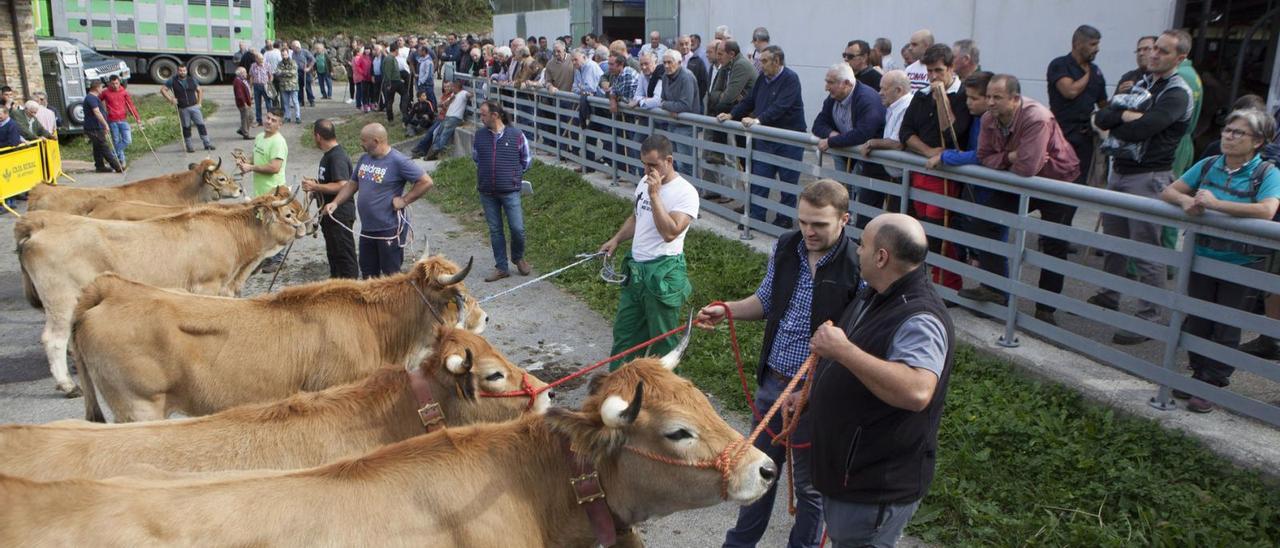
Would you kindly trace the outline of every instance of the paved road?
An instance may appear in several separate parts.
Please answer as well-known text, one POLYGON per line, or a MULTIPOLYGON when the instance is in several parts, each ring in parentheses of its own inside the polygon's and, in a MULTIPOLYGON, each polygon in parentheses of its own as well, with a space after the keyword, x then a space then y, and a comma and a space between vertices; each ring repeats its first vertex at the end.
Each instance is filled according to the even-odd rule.
MULTIPOLYGON (((485 336, 517 363, 528 365, 539 377, 549 380, 608 355, 610 340, 609 322, 554 286, 546 284, 535 291, 523 291, 485 305, 493 320, 485 336)), ((36 423, 83 416, 82 399, 66 400, 54 391, 39 338, 43 323, 42 312, 29 308, 23 296, 15 254, 0 254, 0 423, 36 423)), ((682 513, 640 525, 648 545, 658 547, 718 546, 726 529, 732 524, 738 508, 723 504, 712 508, 682 513)), ((463 231, 457 222, 421 200, 410 208, 418 239, 411 248, 418 255, 427 241, 431 249, 460 263, 475 255, 478 274, 489 266, 488 244, 476 234, 463 231)), ((223 106, 207 123, 226 167, 231 165, 230 151, 237 146, 249 150, 251 145, 234 134, 238 122, 228 86, 207 88, 206 96, 223 106)), ((323 279, 328 274, 322 239, 306 238, 294 246, 288 265, 277 283, 287 285, 323 279)), ((138 141, 131 147, 130 156, 134 161, 128 174, 130 180, 172 171, 204 157, 204 153, 186 154, 177 143, 162 147, 157 151, 164 166, 158 165, 138 141)), ((314 149, 300 147, 297 136, 308 127, 287 124, 283 130, 289 144, 288 180, 294 184, 304 176, 313 176, 321 154, 314 149)), ((304 108, 303 120, 351 114, 352 110, 340 101, 320 102, 316 109, 304 108)), ((518 276, 489 285, 473 274, 469 286, 473 293, 483 297, 526 280, 518 276)), ((82 186, 105 186, 123 183, 120 175, 85 173, 73 175, 82 186)), ((586 388, 579 383, 559 392, 558 405, 577 406, 586 388)), ((11 215, 0 215, 0 247, 13 250, 11 215)), ((777 546, 786 544, 786 526, 773 526, 760 545, 777 546)), ((260 275, 251 278, 245 289, 246 296, 264 292, 271 278, 260 275)), ((774 524, 790 523, 783 500, 774 511, 774 524)), ((747 431, 748 419, 740 414, 727 417, 739 430, 747 431)), ((156 86, 134 85, 135 94, 154 91, 156 86)), ((553 265, 535 265, 540 272, 553 265)))

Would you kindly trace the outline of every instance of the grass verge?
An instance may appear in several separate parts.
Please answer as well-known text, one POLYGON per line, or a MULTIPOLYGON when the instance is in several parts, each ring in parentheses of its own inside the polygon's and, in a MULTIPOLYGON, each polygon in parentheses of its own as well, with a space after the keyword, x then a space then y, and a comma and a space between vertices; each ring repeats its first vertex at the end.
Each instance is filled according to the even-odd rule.
MULTIPOLYGON (((181 138, 182 132, 176 108, 158 92, 139 96, 135 94, 134 98, 140 117, 145 121, 146 137, 138 128, 137 122, 130 117, 133 142, 128 148, 128 160, 132 161, 149 153, 147 147, 148 137, 152 146, 157 148, 175 142, 181 138)), ((60 148, 63 159, 86 161, 93 162, 92 147, 88 139, 82 136, 78 136, 73 139, 60 139, 60 148)), ((219 105, 210 99, 202 102, 202 112, 206 119, 218 110, 219 105)))
MULTIPOLYGON (((363 150, 359 139, 361 130, 366 125, 370 123, 381 123, 387 130, 389 143, 397 143, 408 138, 405 133, 405 127, 398 113, 395 122, 388 123, 384 112, 359 113, 354 111, 351 115, 331 118, 335 123, 335 131, 339 142, 352 158, 358 158, 363 150)), ((305 148, 317 148, 309 125, 298 135, 298 143, 305 148)))
MULTIPOLYGON (((950 545, 1055 545, 1110 546, 1148 545, 1275 546, 1280 543, 1280 489, 1256 473, 1240 470, 1208 450, 1198 441, 1164 429, 1150 421, 1117 415, 1113 410, 1088 402, 1073 390, 1028 379, 1006 363, 981 355, 964 345, 958 351, 940 434, 940 461, 931 491, 906 532, 925 541, 950 545)), ((629 214, 628 202, 597 190, 572 172, 538 163, 525 176, 536 185, 536 193, 524 201, 528 259, 543 270, 570 262, 575 253, 594 251, 629 214)), ((685 240, 695 304, 740 297, 754 290, 763 276, 766 257, 736 242, 694 229, 685 240)), ((737 410, 745 410, 726 334, 697 334, 680 373, 737 410)), ((486 231, 475 190, 475 167, 468 159, 445 161, 434 175, 436 187, 428 198, 476 232, 486 231)), ((593 268, 569 270, 554 281, 609 319, 616 310, 617 289, 599 281, 593 268)), ((760 323, 739 323, 739 337, 749 369, 756 360, 761 342, 760 323)))

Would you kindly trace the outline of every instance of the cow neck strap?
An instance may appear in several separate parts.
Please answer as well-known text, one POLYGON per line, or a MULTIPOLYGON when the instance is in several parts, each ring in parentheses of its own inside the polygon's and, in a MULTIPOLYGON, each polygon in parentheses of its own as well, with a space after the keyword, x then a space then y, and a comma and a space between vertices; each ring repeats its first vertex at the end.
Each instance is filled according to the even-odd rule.
POLYGON ((421 366, 408 368, 409 383, 419 406, 417 412, 427 433, 429 433, 442 429, 446 426, 443 412, 439 403, 435 401, 425 374, 421 366))
POLYGON ((582 458, 572 449, 570 440, 566 437, 562 437, 561 441, 564 457, 571 474, 569 481, 576 501, 586 514, 597 541, 601 546, 608 547, 614 546, 617 541, 617 530, 613 516, 607 504, 602 482, 594 464, 588 459, 582 458))
POLYGON ((415 280, 410 279, 409 282, 411 286, 419 296, 422 302, 427 308, 440 325, 446 325, 440 313, 436 309, 434 305, 432 305, 423 292, 417 285, 415 280))

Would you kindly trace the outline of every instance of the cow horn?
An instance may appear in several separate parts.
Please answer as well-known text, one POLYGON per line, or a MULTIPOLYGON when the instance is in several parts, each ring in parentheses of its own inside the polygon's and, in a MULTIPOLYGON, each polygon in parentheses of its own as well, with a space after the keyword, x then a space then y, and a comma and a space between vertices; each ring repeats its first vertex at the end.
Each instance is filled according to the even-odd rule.
POLYGON ((290 201, 294 201, 295 200, 297 195, 300 190, 302 185, 300 183, 298 186, 294 188, 291 194, 289 199, 290 201))
POLYGON ((223 160, 221 156, 219 156, 216 166, 215 166, 209 171, 216 171, 221 169, 222 164, 223 160))
POLYGON ((465 351, 465 357, 455 354, 449 355, 446 359, 445 364, 450 373, 457 375, 467 374, 470 371, 473 364, 473 357, 470 349, 468 347, 465 351))
POLYGON ((465 298, 460 292, 455 295, 454 302, 457 308, 458 318, 455 326, 459 329, 466 329, 466 319, 467 319, 465 298))
POLYGON ((642 404, 643 396, 643 383, 641 380, 637 385, 631 402, 627 402, 617 395, 610 395, 600 407, 602 420, 607 427, 618 428, 631 425, 636 419, 642 404))
POLYGON ((464 280, 469 273, 473 265, 474 257, 470 257, 465 267, 460 271, 452 275, 441 274, 437 278, 438 283, 444 286, 454 285, 464 280))
POLYGON ((691 338, 693 323, 693 311, 691 308, 687 325, 680 341, 674 349, 660 359, 663 367, 669 370, 673 370, 679 365, 682 355, 687 348, 691 338))

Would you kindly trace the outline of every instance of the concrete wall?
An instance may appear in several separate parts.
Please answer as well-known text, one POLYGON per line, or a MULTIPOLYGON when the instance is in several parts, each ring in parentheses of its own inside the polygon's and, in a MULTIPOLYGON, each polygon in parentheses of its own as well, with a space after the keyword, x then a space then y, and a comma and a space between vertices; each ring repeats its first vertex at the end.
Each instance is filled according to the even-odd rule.
POLYGON ((1138 36, 1158 33, 1173 24, 1175 0, 1130 0, 1123 2, 1108 0, 916 0, 912 2, 880 5, 842 0, 813 0, 782 2, 775 0, 683 0, 681 4, 680 33, 699 33, 708 41, 717 25, 726 25, 747 51, 752 30, 758 26, 768 27, 773 43, 785 49, 787 64, 801 76, 808 121, 813 121, 824 97, 822 81, 827 66, 840 61, 846 41, 857 38, 873 42, 876 37, 888 37, 896 50, 906 43, 910 34, 920 28, 931 28, 939 42, 951 43, 962 38, 974 38, 980 47, 982 69, 1012 73, 1019 77, 1025 94, 1047 102, 1045 71, 1050 60, 1069 51, 1071 34, 1079 24, 1092 24, 1102 32, 1101 50, 1096 61, 1112 87, 1121 74, 1135 66, 1133 48, 1138 36))
MULTIPOLYGON (((569 34, 570 22, 570 13, 568 9, 555 9, 529 12, 525 12, 526 33, 520 37, 535 36, 547 36, 550 41, 553 37, 569 34)), ((505 44, 509 39, 517 37, 517 14, 512 14, 494 15, 493 32, 495 43, 505 44)))
POLYGON ((20 99, 25 101, 32 92, 44 90, 43 80, 34 28, 34 17, 30 0, 0 0, 0 82, 13 88, 20 99), (18 25, 17 29, 12 28, 11 2, 16 2, 18 25), (27 88, 24 92, 22 74, 25 68, 27 88), (17 43, 20 43, 23 55, 20 59, 17 53, 17 43))

